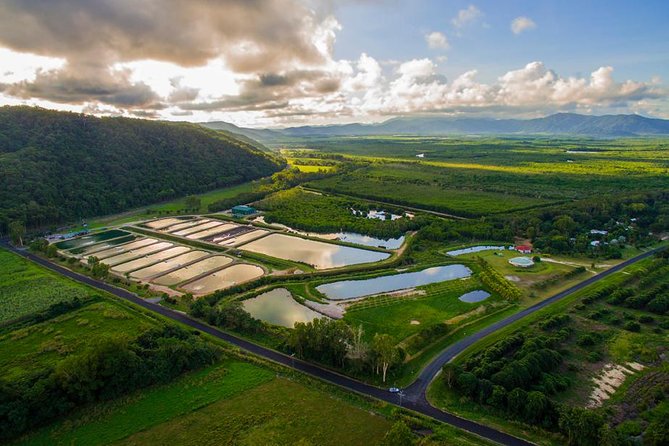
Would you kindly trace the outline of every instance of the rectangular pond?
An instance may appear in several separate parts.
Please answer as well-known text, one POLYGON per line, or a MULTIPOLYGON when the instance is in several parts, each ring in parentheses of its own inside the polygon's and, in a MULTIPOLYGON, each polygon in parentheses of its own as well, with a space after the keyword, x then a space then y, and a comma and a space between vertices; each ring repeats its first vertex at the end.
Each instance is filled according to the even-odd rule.
POLYGON ((203 239, 210 236, 236 228, 239 225, 233 224, 222 224, 200 232, 192 233, 186 236, 187 238, 192 239, 203 239))
POLYGON ((459 264, 428 268, 420 271, 403 273, 360 280, 347 280, 319 285, 315 288, 330 300, 343 300, 383 293, 446 281, 470 277, 472 272, 468 267, 459 264))
POLYGON ((136 240, 129 243, 123 244, 106 249, 95 253, 95 257, 102 259, 113 256, 121 254, 128 251, 153 244, 158 242, 158 240, 151 238, 141 238, 136 240))
POLYGON ((135 271, 130 274, 132 277, 143 280, 150 278, 159 274, 184 265, 206 256, 210 253, 203 251, 194 250, 161 262, 135 271))
POLYGON ((102 260, 102 262, 111 266, 126 262, 133 259, 160 251, 174 246, 172 243, 164 242, 158 242, 147 246, 125 252, 118 255, 106 258, 102 260))
POLYGON ((263 275, 265 271, 260 267, 255 265, 238 263, 227 267, 223 269, 184 285, 180 287, 184 291, 199 295, 208 294, 218 290, 227 288, 254 279, 263 275))
POLYGON ((117 272, 122 273, 129 272, 172 257, 188 252, 191 249, 183 246, 176 246, 171 248, 127 262, 115 266, 111 269, 117 272))
POLYGON ((366 246, 377 247, 394 250, 400 248, 404 241, 404 235, 398 238, 382 239, 360 234, 348 232, 335 233, 338 240, 345 242, 366 246))
POLYGON ((236 246, 263 236, 270 233, 270 231, 262 229, 257 229, 252 231, 244 233, 240 235, 223 239, 219 241, 213 240, 220 245, 227 246, 236 246))
POLYGON ((194 219, 183 223, 175 224, 160 230, 171 233, 180 230, 186 229, 192 227, 209 222, 211 220, 205 219, 194 219))
POLYGON ((244 300, 242 304, 244 309, 253 317, 272 324, 292 328, 298 322, 310 322, 317 318, 326 317, 319 313, 295 301, 289 291, 284 288, 277 288, 250 299, 244 300))
POLYGON ((352 265, 356 264, 376 262, 388 258, 390 254, 311 240, 291 236, 283 234, 274 233, 241 246, 240 249, 263 254, 274 257, 305 263, 313 266, 317 269, 325 269, 352 265))
POLYGON ((68 251, 72 254, 84 256, 90 255, 95 252, 104 250, 122 244, 130 242, 138 238, 136 235, 131 234, 129 235, 123 236, 109 240, 104 242, 100 242, 84 247, 75 248, 68 251))
POLYGON ((56 243, 55 246, 59 249, 69 249, 78 248, 94 244, 103 241, 127 235, 130 233, 122 230, 110 230, 102 232, 88 235, 56 243))
POLYGON ((221 225, 223 223, 220 221, 214 221, 208 220, 207 222, 178 231, 172 232, 173 235, 180 236, 184 237, 190 234, 196 233, 215 226, 221 225))
POLYGON ((144 225, 150 228, 155 230, 159 230, 185 221, 184 219, 174 218, 164 218, 155 220, 144 223, 144 225))
POLYGON ((224 256, 212 256, 190 265, 160 276, 152 281, 157 284, 171 286, 191 279, 214 269, 222 267, 232 262, 231 258, 224 256))

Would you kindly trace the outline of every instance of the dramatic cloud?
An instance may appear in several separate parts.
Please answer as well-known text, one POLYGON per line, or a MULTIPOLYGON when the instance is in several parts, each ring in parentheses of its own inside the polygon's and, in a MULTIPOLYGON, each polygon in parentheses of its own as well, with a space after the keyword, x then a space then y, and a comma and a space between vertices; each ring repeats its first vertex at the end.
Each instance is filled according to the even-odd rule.
POLYGON ((457 16, 451 20, 453 25, 457 28, 462 28, 472 23, 478 19, 482 14, 480 10, 474 5, 470 5, 465 9, 459 10, 457 16))
POLYGON ((433 49, 449 49, 449 43, 446 36, 443 33, 435 31, 430 33, 425 36, 425 39, 429 47, 433 49))
POLYGON ((17 83, 9 93, 22 97, 33 96, 57 102, 79 102, 92 101, 129 106, 143 106, 155 99, 145 85, 129 82, 128 73, 120 73, 112 69, 113 64, 142 60, 168 61, 180 66, 191 67, 204 65, 211 59, 222 58, 227 68, 236 73, 276 73, 302 66, 320 66, 328 61, 338 23, 331 17, 320 17, 298 0, 228 0, 215 2, 204 0, 144 0, 140 6, 135 2, 120 0, 70 0, 46 1, 6 0, 0 3, 0 45, 15 51, 64 59, 68 62, 60 68, 40 73, 35 80, 17 83))
POLYGON ((535 29, 537 25, 533 20, 525 16, 521 16, 514 19, 511 23, 510 27, 513 33, 517 35, 525 31, 535 29))
MULTIPOLYGON (((243 125, 273 125, 378 119, 389 115, 419 113, 546 113, 562 110, 599 110, 621 106, 629 110, 657 110, 657 98, 667 98, 660 82, 615 81, 612 67, 604 66, 585 77, 563 77, 536 61, 502 75, 492 82, 482 83, 473 69, 446 80, 436 62, 446 62, 443 50, 435 59, 379 60, 364 52, 354 60, 335 59, 334 45, 341 26, 332 13, 337 2, 309 0, 144 0, 140 5, 129 0, 0 0, 0 104, 30 103, 74 111, 200 121, 215 119, 230 120, 243 125)), ((472 4, 451 21, 456 31, 474 22, 483 14, 472 4)), ((445 34, 435 31, 424 36, 430 49, 447 50, 449 43, 445 34)), ((518 17, 511 28, 516 34, 536 26, 529 18, 518 17)))

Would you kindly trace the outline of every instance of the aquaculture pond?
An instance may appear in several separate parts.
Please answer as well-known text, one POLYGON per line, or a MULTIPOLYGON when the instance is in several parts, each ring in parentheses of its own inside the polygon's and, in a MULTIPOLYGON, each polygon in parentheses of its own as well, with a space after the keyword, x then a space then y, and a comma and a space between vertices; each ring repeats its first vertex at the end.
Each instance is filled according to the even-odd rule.
POLYGON ((244 309, 253 317, 275 325, 293 328, 295 323, 300 322, 309 322, 317 318, 324 317, 323 315, 295 301, 289 291, 284 288, 276 288, 276 289, 266 292, 243 302, 244 309))
POLYGON ((101 261, 113 267, 113 266, 144 256, 175 246, 168 242, 158 242, 136 249, 124 252, 118 255, 106 258, 101 261))
POLYGON ((151 281, 158 284, 170 286, 196 277, 207 272, 224 266, 232 262, 232 258, 225 256, 218 255, 203 259, 197 262, 161 276, 151 281))
POLYGON ((208 294, 221 289, 227 288, 254 279, 263 275, 265 271, 258 266, 247 264, 240 263, 232 265, 189 283, 179 287, 188 292, 199 295, 208 294))
POLYGON ((483 290, 477 290, 466 293, 459 297, 460 301, 468 303, 475 303, 483 301, 487 299, 491 294, 483 290))
POLYGON ((210 254, 204 251, 194 250, 178 256, 161 262, 135 271, 130 274, 133 277, 144 280, 175 268, 177 268, 206 256, 210 254))
POLYGON ((136 239, 138 236, 130 234, 131 235, 122 236, 118 238, 110 239, 108 241, 100 242, 83 247, 76 248, 69 250, 69 254, 80 255, 88 255, 98 251, 101 251, 121 244, 130 242, 136 239))
POLYGON ((472 247, 454 250, 448 251, 445 253, 451 256, 457 256, 467 254, 475 253, 484 251, 493 250, 501 251, 507 248, 504 246, 475 246, 472 247))
POLYGON ((404 235, 398 238, 382 239, 356 233, 347 232, 343 232, 335 234, 338 240, 345 242, 367 246, 378 247, 386 249, 396 249, 400 248, 404 241, 404 235))
POLYGON ((158 239, 148 238, 141 238, 134 241, 128 243, 122 244, 115 246, 100 251, 96 251, 94 255, 99 259, 102 259, 113 256, 135 249, 153 244, 158 242, 158 239))
POLYGON ((129 235, 128 232, 121 230, 110 230, 102 232, 88 235, 56 243, 56 247, 63 250, 83 247, 103 241, 127 235, 129 235))
POLYGON ((279 258, 305 263, 313 266, 317 269, 324 269, 364 263, 376 262, 388 258, 390 254, 311 240, 275 233, 262 238, 240 246, 240 249, 263 254, 279 258))
POLYGON ((160 251, 156 253, 123 263, 110 268, 114 271, 124 273, 145 267, 150 265, 190 251, 190 248, 182 246, 177 246, 160 251))
POLYGON ((420 271, 403 273, 361 280, 347 280, 319 285, 315 288, 330 300, 342 300, 355 298, 425 285, 452 280, 470 277, 472 272, 468 267, 459 264, 427 268, 420 271))

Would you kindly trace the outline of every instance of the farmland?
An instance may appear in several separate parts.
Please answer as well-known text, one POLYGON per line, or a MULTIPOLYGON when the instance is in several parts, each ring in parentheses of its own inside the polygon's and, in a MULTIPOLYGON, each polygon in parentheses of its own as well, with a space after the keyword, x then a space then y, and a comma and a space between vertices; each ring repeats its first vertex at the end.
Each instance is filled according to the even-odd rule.
MULTIPOLYGON (((669 325, 666 283, 669 278, 666 259, 655 258, 588 288, 566 301, 555 305, 525 321, 516 324, 490 338, 446 368, 442 379, 435 382, 431 395, 436 403, 467 416, 505 427, 512 431, 536 432, 530 437, 542 444, 548 444, 558 431, 564 432, 566 421, 557 422, 567 416, 565 407, 588 408, 592 410, 591 423, 607 426, 607 432, 619 441, 626 441, 627 437, 646 432, 647 437, 662 438, 666 433, 666 366, 659 359, 666 349, 666 335, 669 325), (529 397, 543 400, 543 412, 524 413, 522 408, 511 409, 517 398, 529 397), (551 351, 560 352, 541 363, 542 373, 536 375, 526 355, 552 355, 551 351), (531 377, 524 379, 523 384, 513 384, 514 373, 526 366, 531 377), (510 413, 514 414, 513 421, 505 422, 510 413), (500 397, 513 389, 516 394, 500 397), (477 390, 473 390, 473 382, 478 382, 477 390), (472 384, 464 384, 472 376, 472 384)), ((595 429, 587 434, 596 439, 601 433, 595 429)), ((577 408, 570 416, 580 416, 577 408)))
POLYGON ((63 279, 57 275, 46 271, 4 250, 0 250, 0 263, 1 267, 0 282, 0 325, 46 309, 51 306, 63 302, 67 302, 76 298, 84 299, 91 294, 85 287, 63 279))

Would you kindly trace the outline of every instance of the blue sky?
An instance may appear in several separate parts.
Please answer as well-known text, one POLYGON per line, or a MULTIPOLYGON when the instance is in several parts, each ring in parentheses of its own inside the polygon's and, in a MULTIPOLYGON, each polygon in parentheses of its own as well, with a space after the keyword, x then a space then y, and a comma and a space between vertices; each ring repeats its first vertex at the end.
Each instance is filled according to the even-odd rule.
POLYGON ((451 76, 476 67, 482 72, 482 78, 487 80, 537 59, 564 75, 586 75, 600 66, 613 65, 617 76, 640 80, 669 74, 669 1, 646 1, 596 0, 578 1, 571 0, 551 1, 443 1, 413 0, 409 2, 396 1, 380 2, 348 2, 338 7, 337 16, 342 25, 335 47, 335 57, 356 58, 362 49, 375 58, 401 60, 410 58, 433 57, 437 54, 445 54, 449 61, 440 65, 440 71, 451 76), (477 20, 459 30, 451 23, 460 9, 465 9, 473 4, 482 14, 477 20), (450 43, 450 49, 445 51, 430 50, 425 44, 424 34, 432 31, 444 32, 450 43), (519 16, 530 17, 538 26, 534 29, 515 36, 510 29, 511 20, 519 16))
POLYGON ((48 2, 0 0, 0 104, 26 104, 105 115, 123 115, 163 119, 200 121, 223 120, 246 126, 273 126, 378 121, 401 115, 471 115, 497 117, 538 117, 562 111, 593 114, 630 113, 669 118, 669 1, 536 0, 478 1, 400 0, 217 0, 143 0, 139 9, 134 3, 115 0, 63 0, 48 2))

